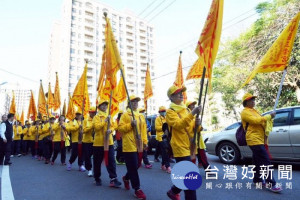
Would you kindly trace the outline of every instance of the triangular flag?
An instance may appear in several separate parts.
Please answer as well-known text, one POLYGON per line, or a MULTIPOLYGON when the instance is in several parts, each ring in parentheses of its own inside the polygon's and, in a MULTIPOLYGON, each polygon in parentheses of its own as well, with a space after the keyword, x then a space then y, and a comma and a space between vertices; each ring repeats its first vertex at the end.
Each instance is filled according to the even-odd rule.
MULTIPOLYGON (((174 84, 175 86, 180 87, 180 88, 184 86, 184 81, 182 67, 181 56, 182 52, 180 51, 179 61, 178 62, 178 66, 177 70, 176 77, 174 84)), ((184 100, 183 102, 185 103, 187 99, 187 95, 186 92, 183 92, 184 100)))
POLYGON ((50 81, 48 87, 47 101, 48 109, 52 109, 54 106, 54 99, 53 94, 51 90, 51 86, 50 81))
POLYGON ((12 91, 13 95, 10 107, 9 113, 16 114, 16 110, 15 97, 14 91, 12 91))
POLYGON ((144 102, 146 110, 147 108, 147 100, 151 97, 153 96, 152 84, 151 80, 150 71, 149 65, 147 62, 147 68, 145 81, 144 96, 144 102))
POLYGON ((33 121, 32 119, 33 122, 36 118, 37 116, 37 112, 34 96, 32 90, 31 92, 31 96, 30 100, 29 105, 27 116, 27 119, 30 119, 32 116, 33 121))
POLYGON ((68 107, 66 115, 66 118, 71 121, 72 120, 75 118, 75 109, 74 107, 72 98, 71 98, 69 94, 69 100, 68 107))
POLYGON ((54 107, 53 105, 54 111, 55 111, 59 109, 61 105, 60 95, 60 91, 59 82, 58 74, 56 71, 56 81, 54 95, 54 107))

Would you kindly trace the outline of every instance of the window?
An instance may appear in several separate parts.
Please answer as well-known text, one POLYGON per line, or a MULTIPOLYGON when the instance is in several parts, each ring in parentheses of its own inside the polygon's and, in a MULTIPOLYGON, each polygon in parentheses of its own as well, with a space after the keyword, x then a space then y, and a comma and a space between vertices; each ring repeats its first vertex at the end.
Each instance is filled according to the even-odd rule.
POLYGON ((75 53, 75 49, 71 48, 70 51, 71 54, 75 53))
POLYGON ((76 36, 76 33, 75 32, 71 32, 71 36, 76 36))
POLYGON ((72 20, 75 20, 77 18, 74 16, 72 16, 72 20))
POLYGON ((76 9, 74 8, 72 8, 72 12, 75 13, 76 13, 76 9))
POLYGON ((239 122, 235 123, 231 125, 224 129, 227 130, 231 130, 239 127, 241 124, 242 123, 239 122))
POLYGON ((283 112, 277 113, 274 119, 274 127, 279 126, 284 126, 288 124, 289 114, 291 112, 285 111, 287 112, 283 112))
POLYGON ((298 109, 294 109, 294 114, 293 125, 300 125, 300 108, 296 108, 298 109))

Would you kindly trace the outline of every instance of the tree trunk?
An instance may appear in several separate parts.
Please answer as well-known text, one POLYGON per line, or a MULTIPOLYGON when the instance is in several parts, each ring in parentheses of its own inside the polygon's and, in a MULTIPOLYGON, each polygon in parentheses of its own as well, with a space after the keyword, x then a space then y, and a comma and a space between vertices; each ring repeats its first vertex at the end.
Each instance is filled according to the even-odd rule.
POLYGON ((300 87, 298 86, 296 86, 296 95, 298 103, 300 103, 300 87))

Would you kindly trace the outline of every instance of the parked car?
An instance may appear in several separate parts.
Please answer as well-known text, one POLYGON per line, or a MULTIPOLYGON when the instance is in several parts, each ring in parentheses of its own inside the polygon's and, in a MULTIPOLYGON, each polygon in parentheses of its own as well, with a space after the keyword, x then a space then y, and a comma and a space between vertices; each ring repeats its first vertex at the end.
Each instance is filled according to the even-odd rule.
MULTIPOLYGON (((272 156, 273 160, 287 161, 291 161, 300 162, 300 106, 295 106, 293 107, 282 108, 276 110, 276 116, 274 119, 274 125, 272 131, 269 136, 269 149, 272 156)), ((207 152, 212 155, 215 155, 219 157, 220 161, 226 164, 235 164, 243 158, 251 158, 252 154, 251 149, 247 146, 238 146, 235 135, 236 131, 242 122, 236 122, 227 127, 223 130, 215 133, 209 134, 206 144, 207 152)), ((271 113, 269 112, 263 114, 263 115, 271 113)))

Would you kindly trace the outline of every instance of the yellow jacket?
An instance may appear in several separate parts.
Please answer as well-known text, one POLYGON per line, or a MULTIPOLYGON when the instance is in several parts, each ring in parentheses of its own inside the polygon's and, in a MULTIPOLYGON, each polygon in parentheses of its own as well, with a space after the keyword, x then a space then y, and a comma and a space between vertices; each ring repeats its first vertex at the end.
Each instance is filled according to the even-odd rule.
POLYGON ((78 142, 78 138, 80 130, 80 127, 81 121, 77 121, 75 118, 73 121, 70 121, 68 127, 67 126, 67 131, 71 133, 71 137, 72 143, 76 143, 78 142))
POLYGON ((162 141, 162 137, 164 133, 162 129, 163 124, 167 121, 166 120, 164 116, 159 115, 155 120, 155 124, 156 136, 156 140, 160 142, 162 141))
MULTIPOLYGON (((122 135, 123 148, 123 152, 137 152, 137 149, 135 137, 135 132, 131 125, 132 115, 130 110, 129 109, 121 116, 118 129, 122 135)), ((144 145, 147 145, 147 126, 145 123, 144 119, 145 119, 143 115, 138 112, 134 112, 135 119, 137 122, 137 128, 144 145)))
MULTIPOLYGON (((65 141, 66 131, 63 130, 59 124, 60 123, 55 123, 52 125, 52 129, 54 133, 53 140, 53 142, 56 142, 65 141), (63 136, 60 135, 63 134, 63 136)), ((63 124, 66 126, 66 123, 63 124)))
POLYGON ((82 142, 87 143, 93 143, 93 130, 94 128, 93 123, 93 119, 90 117, 89 116, 87 120, 86 118, 83 122, 83 138, 82 142))
MULTIPOLYGON (((95 133, 94 137, 94 141, 93 146, 100 147, 104 146, 104 139, 107 129, 107 122, 105 122, 105 120, 107 117, 108 116, 107 113, 100 111, 99 111, 95 117, 94 115, 93 121, 93 125, 95 133)), ((115 124, 111 118, 110 124, 110 128, 113 132, 115 128, 115 124)), ((113 138, 111 133, 109 136, 109 145, 113 145, 113 138)))
POLYGON ((36 129, 35 125, 32 125, 29 129, 28 133, 28 137, 29 139, 28 140, 34 141, 35 139, 36 129))
POLYGON ((23 140, 29 140, 29 135, 28 137, 29 132, 29 128, 27 127, 25 127, 22 132, 22 133, 24 136, 23 135, 23 140))
POLYGON ((265 142, 265 131, 266 121, 271 118, 271 115, 262 116, 254 109, 249 108, 245 107, 241 113, 241 118, 244 129, 246 128, 246 123, 248 123, 249 124, 247 129, 246 136, 246 141, 248 146, 259 145, 263 145, 265 142))
POLYGON ((193 136, 194 118, 194 116, 186 109, 180 109, 182 110, 176 112, 172 109, 168 109, 166 115, 166 120, 170 128, 172 128, 172 135, 170 143, 173 151, 174 157, 182 157, 189 156, 191 155, 190 150, 190 140, 193 136))
POLYGON ((14 138, 12 139, 17 140, 21 140, 21 135, 23 131, 22 128, 23 127, 19 125, 17 130, 15 125, 13 126, 14 138))
MULTIPOLYGON (((39 138, 39 140, 41 140, 45 138, 46 137, 51 135, 50 127, 50 123, 48 121, 47 123, 43 125, 42 132, 42 133, 39 138)), ((55 124, 51 124, 51 125, 53 129, 53 125, 55 124)))

